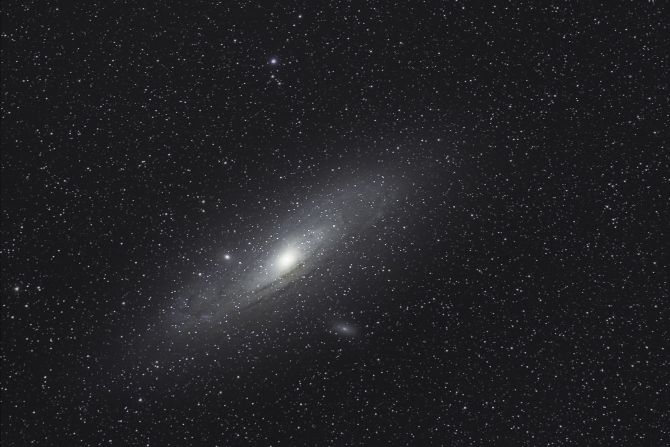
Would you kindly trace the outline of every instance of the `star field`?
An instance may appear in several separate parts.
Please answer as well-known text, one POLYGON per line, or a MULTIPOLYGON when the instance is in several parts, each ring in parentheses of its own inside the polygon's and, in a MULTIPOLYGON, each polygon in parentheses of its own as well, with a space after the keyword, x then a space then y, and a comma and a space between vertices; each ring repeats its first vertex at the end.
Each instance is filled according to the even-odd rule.
POLYGON ((657 446, 670 444, 670 303, 668 240, 670 169, 668 126, 668 9, 663 1, 581 3, 363 2, 172 2, 151 5, 135 2, 11 2, 5 4, 2 37, 2 430, 2 446, 508 446, 657 446))

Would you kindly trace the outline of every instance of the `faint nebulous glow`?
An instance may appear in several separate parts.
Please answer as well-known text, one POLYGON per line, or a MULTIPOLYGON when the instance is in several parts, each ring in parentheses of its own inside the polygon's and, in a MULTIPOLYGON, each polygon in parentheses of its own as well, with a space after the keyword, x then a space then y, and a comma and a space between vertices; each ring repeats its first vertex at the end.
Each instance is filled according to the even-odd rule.
POLYGON ((333 324, 332 329, 334 332, 342 336, 353 337, 357 335, 359 331, 358 326, 352 323, 346 322, 340 322, 333 324))

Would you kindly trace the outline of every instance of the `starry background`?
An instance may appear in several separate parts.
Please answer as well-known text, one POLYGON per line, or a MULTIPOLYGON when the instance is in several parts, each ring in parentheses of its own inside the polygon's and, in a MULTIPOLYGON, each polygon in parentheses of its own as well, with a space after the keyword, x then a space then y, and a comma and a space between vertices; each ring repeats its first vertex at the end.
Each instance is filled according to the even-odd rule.
POLYGON ((264 5, 253 2, 9 2, 4 3, 2 30, 2 445, 291 445, 662 445, 670 442, 668 234, 668 14, 666 1, 515 3, 290 1, 264 5), (331 258, 275 296, 272 311, 258 311, 222 332, 175 331, 169 317, 179 291, 219 264, 224 253, 260 249, 268 232, 290 231, 291 213, 346 182, 390 171, 404 189, 376 223, 350 236, 331 258))

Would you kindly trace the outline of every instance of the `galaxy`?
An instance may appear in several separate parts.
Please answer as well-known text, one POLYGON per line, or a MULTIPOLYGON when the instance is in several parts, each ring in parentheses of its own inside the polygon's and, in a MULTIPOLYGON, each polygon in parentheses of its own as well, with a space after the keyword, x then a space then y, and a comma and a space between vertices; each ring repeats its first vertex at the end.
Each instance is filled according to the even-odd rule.
MULTIPOLYGON (((275 230, 253 238, 262 240, 258 246, 237 248, 234 257, 230 254, 223 255, 224 261, 195 282, 186 286, 180 293, 174 317, 174 326, 180 330, 194 325, 205 329, 229 324, 231 320, 253 318, 255 308, 265 306, 286 289, 300 283, 302 288, 309 288, 310 276, 318 276, 324 265, 330 265, 329 271, 336 269, 336 264, 346 262, 338 255, 345 250, 351 250, 356 238, 361 234, 371 230, 389 208, 400 206, 401 187, 403 180, 391 176, 368 174, 365 178, 345 182, 306 201, 280 220, 275 230)), ((274 303, 281 306, 287 303, 274 303)))
POLYGON ((57 2, 5 1, 1 37, 2 64, 0 314, 1 337, 0 446, 230 447, 235 446, 606 446, 670 446, 670 246, 669 41, 668 2, 283 1, 57 2))

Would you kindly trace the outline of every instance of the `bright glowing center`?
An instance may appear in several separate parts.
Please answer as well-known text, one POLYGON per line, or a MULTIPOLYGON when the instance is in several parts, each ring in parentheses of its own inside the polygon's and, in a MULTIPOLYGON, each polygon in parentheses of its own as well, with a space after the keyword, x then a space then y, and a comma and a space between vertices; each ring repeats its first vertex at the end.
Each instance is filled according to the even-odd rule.
POLYGON ((287 270, 294 266, 297 262, 298 258, 298 253, 292 249, 288 249, 280 255, 277 261, 278 267, 282 270, 287 270))

